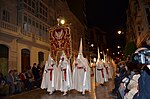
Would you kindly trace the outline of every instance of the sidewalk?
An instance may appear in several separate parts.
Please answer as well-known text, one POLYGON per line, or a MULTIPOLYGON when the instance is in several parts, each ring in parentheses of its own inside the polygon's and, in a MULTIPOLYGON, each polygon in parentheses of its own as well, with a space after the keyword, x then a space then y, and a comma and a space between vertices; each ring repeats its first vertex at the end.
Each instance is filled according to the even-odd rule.
POLYGON ((67 95, 65 96, 61 95, 64 93, 58 92, 60 91, 55 92, 51 95, 50 95, 45 91, 47 90, 43 90, 39 88, 34 89, 30 91, 23 92, 19 94, 14 95, 3 98, 4 99, 116 99, 112 97, 109 94, 114 87, 113 80, 109 80, 109 82, 107 82, 103 85, 105 86, 98 85, 97 84, 95 88, 95 82, 94 84, 93 80, 94 82, 93 77, 91 77, 92 84, 92 88, 91 92, 87 92, 85 93, 87 94, 83 95, 80 93, 74 90, 69 91, 67 95))

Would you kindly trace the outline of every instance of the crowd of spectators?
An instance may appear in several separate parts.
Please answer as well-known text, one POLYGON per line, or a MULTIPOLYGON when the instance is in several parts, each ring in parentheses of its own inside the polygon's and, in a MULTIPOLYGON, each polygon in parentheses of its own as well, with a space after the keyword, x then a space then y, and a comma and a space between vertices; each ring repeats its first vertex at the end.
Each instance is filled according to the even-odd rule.
POLYGON ((150 99, 150 94, 149 96, 150 90, 150 56, 150 39, 148 38, 145 43, 143 43, 142 47, 137 49, 133 55, 130 55, 130 58, 122 63, 117 64, 116 77, 114 78, 114 82, 115 86, 111 94, 116 96, 120 99, 150 99), (134 56, 137 55, 136 57, 134 56))
POLYGON ((113 90, 112 91, 112 95, 114 95, 118 97, 120 99, 133 99, 134 95, 138 92, 138 79, 140 76, 141 66, 140 66, 129 61, 124 61, 117 64, 117 66, 116 75, 114 79, 114 82, 115 86, 113 90))
POLYGON ((26 71, 20 73, 16 70, 11 70, 7 73, 9 74, 3 75, 4 74, 0 73, 0 96, 6 96, 16 94, 21 92, 30 90, 35 88, 40 87, 41 83, 42 73, 42 68, 40 68, 40 66, 35 63, 34 63, 32 67, 31 66, 27 66, 26 69, 26 71))

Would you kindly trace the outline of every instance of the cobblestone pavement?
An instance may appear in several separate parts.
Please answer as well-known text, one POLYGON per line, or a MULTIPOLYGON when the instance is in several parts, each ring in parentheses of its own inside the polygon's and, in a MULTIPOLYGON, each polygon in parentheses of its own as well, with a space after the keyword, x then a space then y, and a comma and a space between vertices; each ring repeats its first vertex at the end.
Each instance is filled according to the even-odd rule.
POLYGON ((74 90, 69 91, 67 95, 65 96, 61 95, 64 93, 58 92, 60 91, 55 92, 51 95, 50 95, 45 91, 47 90, 43 90, 39 88, 29 91, 20 93, 21 94, 18 94, 6 97, 3 99, 115 99, 115 98, 109 95, 110 91, 114 88, 113 80, 109 80, 109 82, 105 83, 104 86, 98 85, 97 84, 95 88, 95 82, 94 84, 93 78, 91 78, 92 84, 92 88, 91 92, 87 92, 85 93, 87 94, 83 95, 80 93, 74 90))

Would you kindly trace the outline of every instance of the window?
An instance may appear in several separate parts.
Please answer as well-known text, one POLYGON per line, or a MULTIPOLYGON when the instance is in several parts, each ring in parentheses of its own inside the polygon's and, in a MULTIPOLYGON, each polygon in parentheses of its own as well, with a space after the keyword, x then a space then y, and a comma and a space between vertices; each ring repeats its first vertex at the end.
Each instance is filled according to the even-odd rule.
POLYGON ((23 26, 24 32, 27 32, 27 23, 24 23, 23 26))
POLYGON ((36 28, 38 28, 38 23, 36 23, 36 28))
POLYGON ((48 14, 47 10, 48 11, 47 5, 46 7, 42 2, 40 2, 38 7, 39 11, 39 18, 45 21, 47 21, 48 14))
POLYGON ((138 27, 138 31, 140 31, 141 30, 139 26, 138 27))
POLYGON ((32 1, 32 7, 35 8, 35 2, 32 1))
POLYGON ((27 8, 27 6, 28 5, 24 4, 24 8, 27 8))
POLYGON ((36 8, 35 0, 24 0, 23 4, 25 9, 26 7, 27 9, 28 10, 33 13, 35 13, 35 6, 36 8))
POLYGON ((25 3, 27 3, 27 0, 24 0, 25 3))
POLYGON ((2 15, 2 20, 9 22, 10 20, 10 14, 7 10, 3 10, 2 15))
POLYGON ((24 22, 27 23, 27 16, 24 16, 24 22))
POLYGON ((41 23, 40 25, 40 29, 42 29, 41 23))
POLYGON ((35 25, 35 21, 33 19, 32 24, 34 27, 35 25))
POLYGON ((150 26, 150 11, 147 7, 146 10, 146 11, 148 23, 150 26))
POLYGON ((139 32, 139 36, 141 33, 142 32, 139 32))
POLYGON ((28 18, 28 24, 31 24, 31 18, 28 18))
POLYGON ((146 8, 146 14, 149 14, 150 12, 148 8, 146 8))
POLYGON ((31 22, 31 18, 26 16, 24 16, 24 21, 23 28, 25 32, 32 30, 31 29, 31 25, 30 27, 31 22))
POLYGON ((31 0, 28 0, 28 5, 32 6, 31 5, 31 0))

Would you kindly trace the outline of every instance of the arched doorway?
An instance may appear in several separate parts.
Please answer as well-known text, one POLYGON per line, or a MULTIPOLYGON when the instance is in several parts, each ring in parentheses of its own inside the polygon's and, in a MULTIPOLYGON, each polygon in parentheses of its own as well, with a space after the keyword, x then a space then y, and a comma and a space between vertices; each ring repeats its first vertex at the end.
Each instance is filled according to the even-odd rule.
POLYGON ((7 46, 0 44, 0 72, 4 75, 6 75, 8 72, 8 62, 9 48, 7 46))
POLYGON ((24 72, 28 69, 25 67, 30 66, 30 50, 26 49, 22 49, 21 52, 21 68, 22 72, 24 72))
POLYGON ((43 65, 44 60, 44 53, 42 52, 38 52, 38 62, 41 68, 44 64, 43 65))

